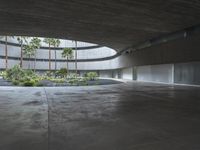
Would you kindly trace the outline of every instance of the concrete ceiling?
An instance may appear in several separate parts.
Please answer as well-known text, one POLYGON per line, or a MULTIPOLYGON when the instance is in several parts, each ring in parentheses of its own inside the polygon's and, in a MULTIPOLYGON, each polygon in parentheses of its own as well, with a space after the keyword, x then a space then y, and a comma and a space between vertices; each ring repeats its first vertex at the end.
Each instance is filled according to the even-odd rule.
POLYGON ((49 37, 65 38, 89 42, 95 43, 111 47, 117 50, 121 50, 127 47, 161 35, 176 31, 188 27, 195 25, 200 24, 200 0, 14 0, 0 0, 0 33, 3 35, 7 34, 12 35, 44 36, 49 37))

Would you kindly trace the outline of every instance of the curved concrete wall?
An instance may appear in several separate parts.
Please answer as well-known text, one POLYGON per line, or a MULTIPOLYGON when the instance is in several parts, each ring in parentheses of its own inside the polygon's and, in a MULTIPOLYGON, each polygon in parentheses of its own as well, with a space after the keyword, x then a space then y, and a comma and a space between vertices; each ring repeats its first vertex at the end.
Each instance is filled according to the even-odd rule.
MULTIPOLYGON (((77 64, 78 70, 110 70, 115 69, 122 68, 126 66, 126 63, 120 63, 121 57, 110 60, 102 61, 83 62, 78 62, 77 64)), ((36 69, 41 70, 48 70, 49 66, 48 61, 37 61, 36 64, 36 69)), ((14 66, 15 65, 20 63, 19 58, 16 60, 8 59, 8 68, 10 68, 14 66)), ((57 62, 57 69, 64 68, 66 67, 66 62, 57 62)), ((5 68, 5 59, 0 59, 0 68, 3 69, 5 68)), ((75 63, 73 62, 69 62, 69 69, 71 70, 75 70, 75 63)), ((28 68, 28 61, 23 61, 23 68, 28 68)), ((55 65, 54 61, 51 61, 51 65, 52 71, 55 67, 55 65)), ((33 68, 34 61, 31 61, 31 68, 33 68)))
MULTIPOLYGON (((82 50, 78 50, 77 53, 77 58, 80 59, 91 59, 102 58, 110 56, 113 56, 116 52, 112 49, 105 47, 101 47, 99 48, 82 50)), ((8 56, 13 57, 19 58, 21 52, 20 47, 12 46, 8 45, 8 56)), ((38 49, 36 53, 36 58, 41 59, 49 59, 49 50, 47 49, 38 49)), ((5 46, 4 44, 0 44, 0 56, 5 56, 5 46)), ((57 58, 57 59, 66 60, 61 56, 62 50, 56 50, 57 58)), ((51 58, 54 59, 55 59, 55 51, 52 47, 51 52, 51 58)), ((24 58, 26 58, 25 55, 24 58)))

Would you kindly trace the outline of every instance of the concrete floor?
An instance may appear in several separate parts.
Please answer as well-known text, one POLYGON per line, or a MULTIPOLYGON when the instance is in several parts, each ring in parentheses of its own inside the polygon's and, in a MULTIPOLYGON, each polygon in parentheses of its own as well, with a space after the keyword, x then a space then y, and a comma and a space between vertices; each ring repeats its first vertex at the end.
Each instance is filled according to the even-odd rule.
POLYGON ((101 86, 81 87, 31 88, 17 87, 0 87, 0 150, 200 150, 200 88, 194 87, 173 86, 147 83, 124 83, 122 84, 101 86))

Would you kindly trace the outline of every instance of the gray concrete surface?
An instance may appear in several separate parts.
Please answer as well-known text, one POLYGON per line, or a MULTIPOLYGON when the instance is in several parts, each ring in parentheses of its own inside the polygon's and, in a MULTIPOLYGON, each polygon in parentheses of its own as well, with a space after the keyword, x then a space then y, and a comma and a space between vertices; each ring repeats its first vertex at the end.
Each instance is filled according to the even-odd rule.
POLYGON ((43 88, 23 88, 1 87, 0 90, 0 149, 3 150, 46 150, 48 142, 48 107, 45 94, 43 88))
POLYGON ((200 88, 194 87, 175 86, 156 84, 133 82, 120 84, 115 85, 79 87, 55 88, 26 88, 0 87, 0 149, 3 150, 93 150, 168 150, 200 150, 200 88))
POLYGON ((199 79, 200 73, 200 62, 192 62, 190 63, 185 63, 175 64, 174 67, 174 72, 175 70, 174 75, 175 83, 188 84, 195 84, 200 85, 200 77, 199 79))
POLYGON ((101 45, 105 45, 113 48, 117 50, 121 50, 128 46, 135 45, 146 40, 189 27, 200 23, 200 20, 195 18, 200 18, 200 10, 199 8, 200 2, 196 0, 189 0, 191 1, 181 0, 176 1, 168 0, 163 1, 159 0, 150 1, 148 0, 124 0, 126 1, 118 0, 108 0, 104 1, 100 0, 92 0, 88 1, 76 0, 33 0, 17 0, 13 1, 9 0, 2 0, 0 7, 0 22, 1 26, 0 31, 1 34, 8 34, 42 36, 64 38, 74 39, 82 41, 87 41, 93 43, 97 43, 101 45))
POLYGON ((140 81, 155 82, 170 83, 174 83, 173 79, 174 77, 174 68, 173 64, 163 64, 159 65, 155 65, 143 66, 138 66, 137 69, 137 80, 140 81))

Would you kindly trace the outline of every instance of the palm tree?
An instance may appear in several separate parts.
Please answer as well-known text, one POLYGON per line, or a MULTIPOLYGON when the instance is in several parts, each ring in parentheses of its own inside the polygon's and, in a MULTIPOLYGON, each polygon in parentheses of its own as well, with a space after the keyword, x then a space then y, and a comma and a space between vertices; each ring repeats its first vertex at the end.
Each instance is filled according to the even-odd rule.
POLYGON ((6 57, 5 59, 6 71, 8 67, 8 47, 7 49, 8 36, 5 36, 5 57, 6 57))
MULTIPOLYGON (((53 41, 52 45, 53 43, 54 48, 59 47, 60 43, 60 40, 58 39, 53 39, 52 43, 53 41)), ((57 53, 55 52, 57 52, 55 48, 54 52, 55 56, 55 72, 57 69, 57 53)))
POLYGON ((35 53, 34 50, 33 46, 29 43, 30 44, 24 45, 23 46, 23 55, 24 55, 29 58, 28 70, 29 68, 30 70, 30 59, 32 55, 33 57, 35 53))
POLYGON ((40 46, 40 44, 41 40, 37 38, 32 38, 30 42, 26 42, 28 43, 25 45, 23 45, 23 53, 27 58, 28 56, 29 60, 28 69, 30 69, 30 59, 31 57, 36 55, 36 51, 40 46))
POLYGON ((30 44, 32 45, 32 46, 34 50, 33 49, 34 53, 34 72, 36 69, 36 55, 37 49, 39 49, 41 45, 41 40, 39 38, 35 37, 31 40, 30 44))
POLYGON ((73 56, 73 49, 71 48, 64 48, 62 53, 62 57, 67 59, 67 67, 66 65, 67 72, 69 69, 68 63, 69 59, 71 59, 73 56))
POLYGON ((27 41, 29 37, 24 36, 21 36, 17 37, 17 39, 18 42, 21 46, 21 52, 20 56, 21 54, 20 59, 20 66, 22 69, 23 65, 23 46, 26 42, 27 43, 29 42, 27 41))
POLYGON ((53 45, 53 39, 51 38, 44 38, 43 42, 47 44, 48 44, 49 48, 49 70, 51 70, 51 45, 53 45))

